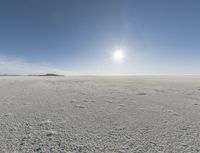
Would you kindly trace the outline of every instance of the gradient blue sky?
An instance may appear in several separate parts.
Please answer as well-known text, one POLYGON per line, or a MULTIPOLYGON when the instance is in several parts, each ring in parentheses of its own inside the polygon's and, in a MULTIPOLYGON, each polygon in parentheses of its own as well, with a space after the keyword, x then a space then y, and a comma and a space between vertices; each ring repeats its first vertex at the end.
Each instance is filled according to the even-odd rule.
POLYGON ((48 73, 53 72, 64 73, 73 72, 83 74, 180 74, 200 74, 200 0, 101 0, 0 0, 0 73, 16 73, 20 74, 33 73, 48 73), (117 47, 124 50, 126 57, 122 63, 117 63, 113 62, 111 55, 117 47))

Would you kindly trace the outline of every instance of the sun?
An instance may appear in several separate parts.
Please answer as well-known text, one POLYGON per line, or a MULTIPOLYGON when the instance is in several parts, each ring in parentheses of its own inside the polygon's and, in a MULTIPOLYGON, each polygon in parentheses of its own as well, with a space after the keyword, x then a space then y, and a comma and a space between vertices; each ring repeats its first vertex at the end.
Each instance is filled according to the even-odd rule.
POLYGON ((125 56, 124 52, 122 51, 124 50, 118 49, 113 53, 112 57, 114 60, 118 62, 122 62, 124 60, 125 56))

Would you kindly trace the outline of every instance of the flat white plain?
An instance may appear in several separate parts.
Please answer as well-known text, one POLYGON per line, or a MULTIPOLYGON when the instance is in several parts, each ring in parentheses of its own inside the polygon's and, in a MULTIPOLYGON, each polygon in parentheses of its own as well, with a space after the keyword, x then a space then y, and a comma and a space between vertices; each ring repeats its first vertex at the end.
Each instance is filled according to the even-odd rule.
POLYGON ((90 77, 73 76, 69 77, 0 77, 0 152, 71 152, 75 153, 79 152, 96 153, 133 153, 146 152, 150 153, 173 152, 199 152, 200 145, 200 138, 199 134, 200 128, 200 77, 190 76, 163 76, 107 77, 90 77))

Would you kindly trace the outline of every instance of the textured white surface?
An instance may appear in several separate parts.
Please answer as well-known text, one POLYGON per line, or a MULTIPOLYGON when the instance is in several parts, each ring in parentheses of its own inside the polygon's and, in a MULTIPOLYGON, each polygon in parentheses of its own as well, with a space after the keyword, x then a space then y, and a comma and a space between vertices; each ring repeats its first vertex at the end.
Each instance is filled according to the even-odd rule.
POLYGON ((173 77, 165 76, 160 77, 146 76, 139 76, 135 77, 0 77, 0 152, 62 152, 75 153, 80 152, 99 153, 103 152, 108 153, 160 153, 199 152, 200 144, 200 77, 186 76, 173 77))

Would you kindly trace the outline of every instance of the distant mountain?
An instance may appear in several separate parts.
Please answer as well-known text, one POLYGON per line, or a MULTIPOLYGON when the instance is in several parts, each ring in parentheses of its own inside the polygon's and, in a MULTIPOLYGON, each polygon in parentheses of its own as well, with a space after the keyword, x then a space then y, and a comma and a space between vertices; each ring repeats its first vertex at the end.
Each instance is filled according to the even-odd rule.
POLYGON ((39 75, 40 76, 63 76, 65 75, 61 75, 48 73, 49 74, 39 75))
POLYGON ((63 75, 55 74, 51 73, 53 74, 49 73, 48 74, 36 75, 22 75, 8 74, 0 74, 0 76, 65 76, 63 75))

